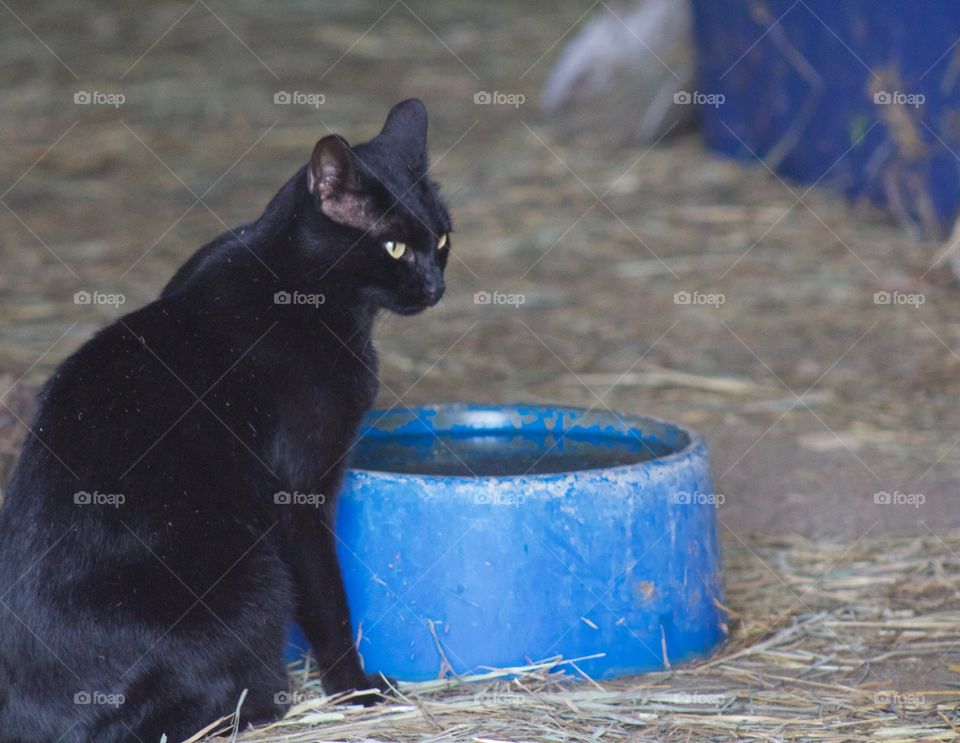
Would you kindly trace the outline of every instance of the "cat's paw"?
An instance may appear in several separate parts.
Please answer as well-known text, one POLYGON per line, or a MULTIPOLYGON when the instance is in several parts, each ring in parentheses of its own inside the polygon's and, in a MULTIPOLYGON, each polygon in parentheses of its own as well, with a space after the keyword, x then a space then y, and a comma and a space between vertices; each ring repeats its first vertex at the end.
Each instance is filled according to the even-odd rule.
POLYGON ((394 693, 397 687, 396 681, 381 674, 367 674, 364 681, 356 685, 355 690, 364 693, 347 695, 343 698, 342 703, 351 704, 361 704, 365 706, 373 706, 388 700, 394 693))

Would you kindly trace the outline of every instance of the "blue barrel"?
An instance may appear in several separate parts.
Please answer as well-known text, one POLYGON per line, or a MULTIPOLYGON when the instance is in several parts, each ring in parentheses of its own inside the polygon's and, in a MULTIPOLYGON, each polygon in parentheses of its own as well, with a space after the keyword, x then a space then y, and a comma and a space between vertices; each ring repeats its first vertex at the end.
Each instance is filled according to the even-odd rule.
POLYGON ((723 0, 693 0, 698 64, 698 88, 705 139, 711 148, 753 164, 761 157, 768 167, 792 180, 832 187, 855 199, 865 199, 891 209, 897 217, 915 222, 930 238, 948 233, 958 214, 960 199, 960 125, 960 87, 957 83, 957 40, 960 35, 960 5, 954 0, 907 2, 900 0, 723 0))
MULTIPOLYGON (((723 595, 715 507, 707 447, 695 431, 655 419, 573 408, 457 404, 371 412, 359 437, 339 501, 340 557, 360 652, 367 670, 410 681, 433 679, 443 672, 462 674, 479 668, 516 666, 561 655, 567 660, 595 656, 576 665, 593 678, 608 678, 659 669, 709 653, 724 637, 723 595)), ((297 629, 288 644, 288 658, 297 658, 306 645, 297 629)))

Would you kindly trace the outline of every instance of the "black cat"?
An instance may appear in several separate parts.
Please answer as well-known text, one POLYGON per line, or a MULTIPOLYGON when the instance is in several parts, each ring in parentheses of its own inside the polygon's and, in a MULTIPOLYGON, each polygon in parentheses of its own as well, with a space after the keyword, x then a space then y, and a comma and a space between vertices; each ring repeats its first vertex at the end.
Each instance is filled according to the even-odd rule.
POLYGON ((416 99, 395 105, 378 137, 352 148, 337 134, 319 140, 310 161, 273 198, 259 220, 215 239, 192 256, 153 302, 106 327, 63 363, 42 390, 38 411, 0 508, 0 743, 87 743, 179 741, 235 708, 244 689, 241 724, 270 721, 285 713, 288 681, 282 655, 287 622, 295 616, 311 643, 327 691, 372 690, 362 701, 373 702, 386 683, 364 673, 357 655, 332 533, 332 512, 348 451, 377 390, 376 356, 371 337, 373 319, 382 308, 408 316, 435 304, 443 295, 451 219, 427 173, 427 109, 416 99))

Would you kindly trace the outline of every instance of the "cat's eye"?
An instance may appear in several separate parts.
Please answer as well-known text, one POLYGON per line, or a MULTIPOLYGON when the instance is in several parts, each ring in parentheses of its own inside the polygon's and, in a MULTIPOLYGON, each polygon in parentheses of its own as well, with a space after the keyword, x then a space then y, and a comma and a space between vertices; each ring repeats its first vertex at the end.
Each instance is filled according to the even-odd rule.
POLYGON ((390 240, 385 242, 384 243, 384 247, 390 256, 396 259, 400 259, 406 251, 407 247, 406 243, 390 240))
POLYGON ((442 250, 446 246, 447 242, 447 234, 443 234, 439 239, 437 246, 437 250, 442 250))

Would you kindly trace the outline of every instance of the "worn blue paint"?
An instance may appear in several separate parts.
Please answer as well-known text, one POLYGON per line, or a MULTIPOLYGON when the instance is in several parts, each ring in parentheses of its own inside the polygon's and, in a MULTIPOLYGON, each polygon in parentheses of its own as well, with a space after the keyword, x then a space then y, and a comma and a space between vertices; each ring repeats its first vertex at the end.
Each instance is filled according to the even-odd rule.
MULTIPOLYGON (((485 666, 513 666, 558 655, 571 659, 601 653, 605 656, 576 664, 592 677, 605 678, 664 668, 664 648, 670 664, 706 654, 723 639, 724 618, 717 605, 723 599, 718 541, 707 447, 697 432, 649 418, 567 408, 528 406, 444 405, 371 413, 357 448, 381 437, 420 435, 504 432, 601 437, 608 443, 640 437, 663 455, 638 464, 531 476, 520 474, 492 477, 427 476, 355 469, 348 472, 339 501, 338 529, 342 567, 365 668, 406 681, 436 678, 442 666, 438 644, 457 674, 485 666)), ((288 649, 292 659, 306 643, 297 630, 288 649)))
POLYGON ((954 0, 929 0, 921 3, 898 0, 693 0, 698 62, 698 93, 723 97, 722 103, 701 107, 704 135, 711 148, 751 163, 762 157, 780 174, 803 183, 816 183, 895 209, 919 223, 929 233, 949 231, 960 203, 960 89, 957 76, 960 5, 954 0), (893 99, 896 94, 902 105, 874 102, 893 99))

